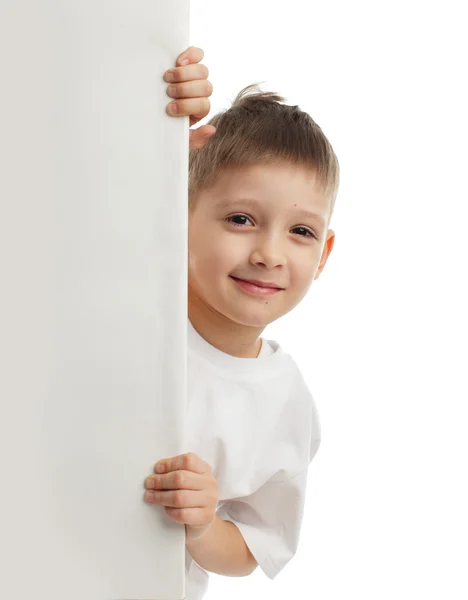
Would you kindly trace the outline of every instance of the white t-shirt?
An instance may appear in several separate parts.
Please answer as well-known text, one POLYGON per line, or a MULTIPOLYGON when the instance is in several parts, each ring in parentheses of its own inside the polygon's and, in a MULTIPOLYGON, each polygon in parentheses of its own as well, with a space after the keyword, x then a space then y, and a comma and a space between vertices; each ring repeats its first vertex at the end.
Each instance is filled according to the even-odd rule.
MULTIPOLYGON (((218 350, 201 337, 188 320, 188 448, 209 464, 217 481, 219 500, 217 515, 236 524, 260 568, 270 579, 274 579, 296 553, 303 516, 308 468, 320 445, 321 427, 315 402, 295 362, 275 341, 263 339, 260 354, 256 359, 235 357, 218 350)), ((197 564, 186 549, 186 600, 201 600, 208 589, 209 574, 197 564)))

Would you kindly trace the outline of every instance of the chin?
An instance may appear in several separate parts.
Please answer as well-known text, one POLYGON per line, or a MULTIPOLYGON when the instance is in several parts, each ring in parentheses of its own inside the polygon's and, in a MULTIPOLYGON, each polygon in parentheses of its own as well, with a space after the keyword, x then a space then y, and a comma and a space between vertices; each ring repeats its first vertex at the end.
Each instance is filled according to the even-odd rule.
POLYGON ((265 329, 269 324, 278 319, 282 315, 268 314, 268 306, 266 310, 252 310, 250 306, 243 310, 238 307, 234 307, 230 306, 221 311, 230 321, 243 326, 258 329, 265 329))

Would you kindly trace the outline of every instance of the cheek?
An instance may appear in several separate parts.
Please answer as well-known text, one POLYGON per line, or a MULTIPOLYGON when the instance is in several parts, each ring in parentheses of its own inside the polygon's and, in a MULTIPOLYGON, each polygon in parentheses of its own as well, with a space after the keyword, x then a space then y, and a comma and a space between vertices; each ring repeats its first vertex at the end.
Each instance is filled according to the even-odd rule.
POLYGON ((237 240, 235 244, 230 237, 226 235, 219 234, 210 236, 200 236, 189 238, 189 268, 194 272, 206 275, 212 272, 213 274, 225 270, 231 271, 237 265, 242 261, 242 246, 237 240))
POLYGON ((212 246, 205 246, 189 250, 189 258, 188 262, 189 272, 189 279, 193 282, 210 286, 209 285, 220 276, 218 275, 225 270, 227 266, 219 252, 212 246))
POLYGON ((299 288, 309 287, 318 268, 320 257, 315 255, 305 257, 307 256, 298 257, 292 262, 291 271, 291 278, 299 288))

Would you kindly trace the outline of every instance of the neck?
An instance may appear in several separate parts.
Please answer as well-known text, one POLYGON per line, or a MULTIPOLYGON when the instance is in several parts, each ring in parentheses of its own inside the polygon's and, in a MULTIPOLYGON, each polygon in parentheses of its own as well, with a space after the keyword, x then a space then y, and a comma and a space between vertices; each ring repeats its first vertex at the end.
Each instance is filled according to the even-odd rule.
POLYGON ((259 328, 244 326, 229 320, 222 315, 211 310, 206 310, 189 300, 188 305, 188 316, 191 323, 195 330, 211 345, 221 351, 232 356, 240 358, 256 358, 260 351, 262 342, 260 336, 264 328, 259 328))

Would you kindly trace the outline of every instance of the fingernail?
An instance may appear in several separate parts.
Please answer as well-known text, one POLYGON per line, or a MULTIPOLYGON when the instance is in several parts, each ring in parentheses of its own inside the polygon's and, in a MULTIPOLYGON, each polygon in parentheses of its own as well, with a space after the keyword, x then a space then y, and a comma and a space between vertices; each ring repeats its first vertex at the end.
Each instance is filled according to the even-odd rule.
POLYGON ((175 80, 175 74, 174 70, 168 70, 165 75, 166 75, 166 80, 169 82, 174 82, 175 80))
POLYGON ((154 493, 152 492, 146 492, 145 496, 147 501, 151 503, 155 502, 154 501, 154 493))
POLYGON ((176 103, 170 103, 169 106, 169 112, 173 114, 177 113, 178 111, 178 107, 176 103))
POLYGON ((191 61, 187 58, 186 58, 182 60, 180 64, 183 66, 185 66, 189 64, 190 62, 191 61))

